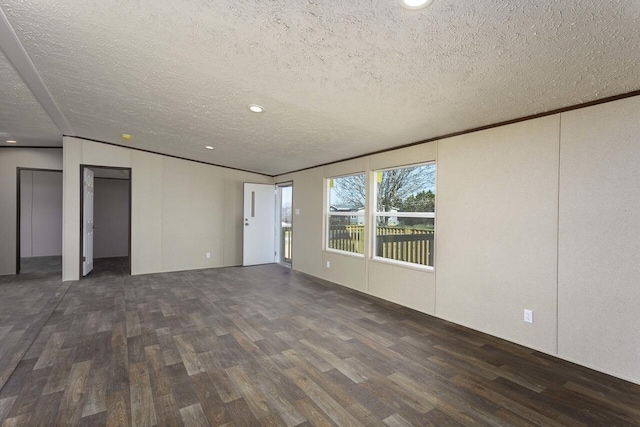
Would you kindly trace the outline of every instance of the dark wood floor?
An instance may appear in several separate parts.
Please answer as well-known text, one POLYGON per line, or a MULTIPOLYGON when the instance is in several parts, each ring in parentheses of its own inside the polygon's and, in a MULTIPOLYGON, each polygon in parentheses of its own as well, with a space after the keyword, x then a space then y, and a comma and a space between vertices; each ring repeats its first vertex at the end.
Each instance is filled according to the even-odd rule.
MULTIPOLYGON (((61 273, 49 272, 44 271, 26 274, 7 276, 0 276, 0 390, 5 383, 33 342, 40 333, 45 323, 62 298, 71 283, 61 284, 61 273)), ((0 417, 2 414, 3 405, 0 401, 0 417)))
MULTIPOLYGON (((37 425, 230 426, 287 425, 349 426, 466 425, 572 425, 607 426, 640 425, 640 387, 392 304, 366 297, 338 286, 320 282, 277 265, 206 270, 128 277, 124 263, 98 266, 90 278, 72 284, 0 392, 0 426, 37 425)), ((30 283, 4 283, 1 308, 6 309, 4 294, 10 287, 38 287, 38 279, 30 283)))

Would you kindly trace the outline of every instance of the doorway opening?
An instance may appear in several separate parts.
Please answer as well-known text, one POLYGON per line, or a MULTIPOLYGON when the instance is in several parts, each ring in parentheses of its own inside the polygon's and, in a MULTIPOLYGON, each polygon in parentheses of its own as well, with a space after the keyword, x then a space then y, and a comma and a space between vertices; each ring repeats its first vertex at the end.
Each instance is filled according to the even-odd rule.
POLYGON ((62 186, 62 170, 30 168, 17 168, 17 212, 16 243, 16 274, 27 273, 56 273, 62 271, 62 213, 63 209, 62 186))
POLYGON ((81 179, 80 228, 80 276, 110 274, 131 274, 131 168, 112 167, 88 165, 81 165, 80 169, 81 179))
POLYGON ((292 266, 292 261, 293 213, 292 203, 293 199, 293 183, 290 182, 277 185, 276 199, 276 258, 277 262, 292 266))

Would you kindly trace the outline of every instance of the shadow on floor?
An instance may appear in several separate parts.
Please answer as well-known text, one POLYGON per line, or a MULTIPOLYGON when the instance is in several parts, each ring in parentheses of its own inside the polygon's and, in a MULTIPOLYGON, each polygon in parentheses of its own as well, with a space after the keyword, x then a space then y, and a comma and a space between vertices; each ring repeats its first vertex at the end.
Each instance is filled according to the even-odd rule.
POLYGON ((62 272, 62 256, 47 256, 45 257, 36 257, 20 258, 20 272, 21 274, 37 272, 62 272))
POLYGON ((91 278, 109 277, 120 276, 127 276, 129 271, 129 257, 113 257, 111 258, 102 258, 94 259, 94 268, 85 278, 91 278))

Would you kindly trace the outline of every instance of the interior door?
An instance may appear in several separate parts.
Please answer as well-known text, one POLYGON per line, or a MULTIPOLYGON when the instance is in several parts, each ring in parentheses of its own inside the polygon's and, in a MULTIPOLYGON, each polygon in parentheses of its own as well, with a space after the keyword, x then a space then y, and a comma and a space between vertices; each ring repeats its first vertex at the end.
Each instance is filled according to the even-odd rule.
POLYGON ((275 262, 275 185, 244 183, 243 261, 244 266, 263 264, 275 262))
POLYGON ((87 168, 83 168, 83 231, 83 261, 82 265, 83 273, 83 277, 93 270, 93 249, 94 227, 93 216, 94 218, 94 172, 87 168))

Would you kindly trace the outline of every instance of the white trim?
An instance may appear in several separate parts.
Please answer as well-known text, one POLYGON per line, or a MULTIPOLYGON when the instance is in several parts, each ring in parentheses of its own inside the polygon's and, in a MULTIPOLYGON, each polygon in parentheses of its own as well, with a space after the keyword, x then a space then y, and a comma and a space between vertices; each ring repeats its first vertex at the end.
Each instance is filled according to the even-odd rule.
POLYGON ((366 171, 359 171, 355 172, 352 172, 340 175, 330 176, 324 178, 327 180, 343 178, 351 176, 361 175, 366 174, 366 171))
POLYGON ((328 214, 326 215, 335 216, 364 216, 365 214, 363 210, 362 212, 356 211, 351 211, 347 212, 343 211, 331 211, 326 213, 328 214))
POLYGON ((435 218, 435 212, 375 212, 373 216, 380 217, 387 217, 408 218, 435 218))
POLYGON ((435 267, 427 266, 420 264, 402 261, 394 260, 374 255, 370 259, 370 261, 379 263, 384 264, 394 265, 400 267, 431 273, 435 273, 435 267))
POLYGON ((432 165, 436 167, 435 175, 434 190, 437 182, 437 164, 435 160, 431 161, 397 166, 381 169, 371 170, 369 175, 372 179, 373 183, 373 191, 372 204, 373 210, 370 216, 372 220, 371 231, 365 236, 370 238, 370 255, 369 260, 413 269, 421 271, 435 272, 434 265, 435 267, 435 212, 377 212, 377 189, 379 184, 377 180, 377 174, 386 171, 411 168, 432 165), (434 223, 433 233, 434 237, 434 245, 432 249, 434 266, 425 266, 421 264, 403 261, 394 260, 377 256, 376 251, 378 235, 377 234, 377 218, 388 218, 390 217, 399 218, 432 218, 434 223))
MULTIPOLYGON (((337 176, 325 177, 323 185, 325 186, 323 206, 324 213, 323 216, 323 236, 322 250, 328 252, 333 252, 343 254, 350 254, 365 257, 365 254, 362 254, 329 248, 329 234, 330 232, 329 223, 331 216, 340 217, 362 217, 366 220, 367 211, 366 206, 361 207, 365 210, 363 211, 351 211, 347 212, 343 211, 331 211, 331 192, 332 188, 330 182, 335 179, 343 178, 353 176, 364 175, 365 187, 367 183, 367 175, 365 171, 361 171, 337 176)), ((368 230, 365 223, 363 230, 365 241, 367 240, 367 236, 368 230)), ((367 196, 365 190, 365 205, 367 202, 367 196)), ((366 253, 366 246, 364 251, 366 253)))
POLYGON ((323 249, 323 252, 331 254, 342 255, 355 258, 364 260, 366 255, 355 252, 351 252, 337 249, 329 248, 325 248, 327 249, 323 249))
POLYGON ((375 173, 378 172, 383 172, 391 170, 402 169, 417 167, 424 166, 432 164, 436 164, 436 160, 430 160, 430 161, 414 163, 415 164, 405 164, 397 166, 393 166, 385 168, 377 169, 371 171, 375 173))

